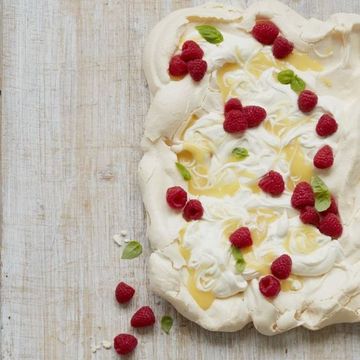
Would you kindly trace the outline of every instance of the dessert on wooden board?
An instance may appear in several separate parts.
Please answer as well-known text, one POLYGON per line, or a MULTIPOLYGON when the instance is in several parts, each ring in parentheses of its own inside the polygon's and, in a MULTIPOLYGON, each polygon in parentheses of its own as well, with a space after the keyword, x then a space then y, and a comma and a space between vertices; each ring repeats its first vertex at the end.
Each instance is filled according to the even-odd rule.
POLYGON ((285 5, 275 1, 258 2, 247 9, 227 7, 220 4, 209 4, 172 13, 160 22, 150 34, 144 53, 144 68, 151 95, 151 104, 146 120, 142 145, 145 153, 139 167, 141 188, 147 215, 148 234, 153 252, 150 257, 149 268, 152 289, 175 306, 180 313, 209 330, 237 331, 251 321, 262 334, 273 335, 301 325, 314 330, 335 323, 360 321, 360 150, 358 146, 360 138, 360 14, 335 14, 326 21, 305 19, 285 5))

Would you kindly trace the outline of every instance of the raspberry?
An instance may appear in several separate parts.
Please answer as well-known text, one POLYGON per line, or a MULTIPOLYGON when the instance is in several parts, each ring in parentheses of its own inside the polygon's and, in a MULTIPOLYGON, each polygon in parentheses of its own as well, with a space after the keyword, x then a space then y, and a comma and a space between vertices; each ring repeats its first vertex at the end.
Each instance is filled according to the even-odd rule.
POLYGON ((314 166, 319 169, 326 169, 332 166, 334 162, 334 157, 332 149, 329 145, 324 146, 318 150, 314 157, 313 162, 314 166))
POLYGON ((173 209, 182 209, 186 205, 187 199, 187 195, 186 191, 179 186, 173 186, 175 187, 168 188, 166 194, 166 199, 169 206, 173 209))
POLYGON ((207 62, 203 60, 199 59, 194 59, 196 60, 189 61, 187 64, 189 73, 193 80, 198 82, 199 81, 203 78, 207 70, 207 62))
POLYGON ((154 324, 155 322, 155 316, 152 310, 149 306, 143 306, 135 312, 131 319, 131 326, 136 328, 150 326, 154 324))
POLYGON ((315 202, 314 194, 312 188, 310 184, 306 182, 301 182, 296 185, 291 198, 291 204, 294 208, 299 209, 301 209, 307 206, 314 206, 315 202))
POLYGON ((281 174, 275 171, 271 171, 262 177, 262 178, 259 182, 259 187, 266 193, 268 193, 272 195, 279 195, 284 191, 285 187, 284 181, 281 174))
POLYGON ((256 127, 266 118, 267 114, 265 109, 259 106, 245 106, 243 109, 243 113, 245 114, 247 121, 249 129, 250 128, 256 127))
POLYGON ((124 355, 129 353, 133 351, 136 347, 138 343, 137 338, 130 334, 123 334, 125 333, 117 335, 114 339, 114 348, 118 355, 124 355))
POLYGON ((124 282, 120 282, 117 286, 115 292, 115 296, 116 298, 119 303, 125 303, 131 300, 135 292, 134 288, 133 288, 125 283, 124 282))
POLYGON ((229 239, 233 246, 234 246, 241 249, 242 248, 248 247, 252 245, 253 243, 250 231, 248 227, 241 227, 238 229, 230 235, 229 239))
POLYGON ((319 224, 320 220, 320 216, 316 209, 315 208, 310 206, 306 206, 305 208, 301 209, 300 217, 301 221, 305 224, 309 224, 313 225, 317 227, 319 224))
POLYGON ((247 120, 245 115, 242 111, 236 110, 232 110, 225 114, 225 120, 223 124, 224 131, 229 133, 233 133, 242 132, 246 130, 248 126, 247 120))
POLYGON ((325 114, 320 117, 316 126, 316 131, 318 135, 324 137, 329 136, 336 132, 338 128, 338 125, 335 119, 328 114, 325 114))
POLYGON ((323 216, 329 213, 331 213, 337 215, 339 214, 338 207, 335 199, 333 195, 331 195, 331 202, 330 207, 326 210, 321 212, 321 216, 322 214, 323 216))
POLYGON ((298 98, 298 106, 301 111, 305 113, 310 112, 314 109, 317 104, 318 100, 318 99, 317 95, 313 92, 309 90, 305 90, 300 93, 300 94, 298 98))
POLYGON ((197 43, 191 40, 187 40, 183 45, 182 48, 181 59, 186 62, 197 59, 202 59, 204 53, 203 51, 197 43))
POLYGON ((285 38, 281 36, 280 36, 275 39, 275 40, 272 47, 272 51, 275 58, 280 59, 282 59, 286 57, 292 52, 294 48, 294 44, 285 38))
POLYGON ((281 289, 281 287, 280 283, 278 279, 271 275, 268 275, 260 279, 259 284, 259 289, 262 294, 266 297, 271 298, 269 297, 274 297, 278 295, 281 289))
POLYGON ((271 266, 271 272, 276 278, 281 279, 287 279, 290 275, 292 267, 292 260, 290 256, 286 254, 281 255, 281 256, 274 260, 271 266))
POLYGON ((239 99, 235 98, 230 98, 225 104, 224 108, 224 112, 225 114, 231 111, 232 110, 237 110, 241 111, 243 108, 241 103, 239 99))
POLYGON ((342 234, 343 229, 339 217, 334 214, 330 213, 329 213, 323 217, 320 222, 319 227, 320 232, 325 235, 329 236, 335 239, 339 238, 342 234))
POLYGON ((254 38, 258 41, 264 45, 272 45, 279 33, 279 29, 275 24, 270 21, 262 21, 257 23, 256 23, 251 32, 254 38))
POLYGON ((168 70, 170 75, 175 76, 183 76, 187 74, 188 72, 187 65, 180 57, 180 55, 176 55, 172 57, 169 64, 169 68, 168 70))
POLYGON ((195 199, 188 201, 183 211, 183 216, 186 221, 197 220, 201 219, 203 215, 204 211, 203 207, 200 201, 195 199))

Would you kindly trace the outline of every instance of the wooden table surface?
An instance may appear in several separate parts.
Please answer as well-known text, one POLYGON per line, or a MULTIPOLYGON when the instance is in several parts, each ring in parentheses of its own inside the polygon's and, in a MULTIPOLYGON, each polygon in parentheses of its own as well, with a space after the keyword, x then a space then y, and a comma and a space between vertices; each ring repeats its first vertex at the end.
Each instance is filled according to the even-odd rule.
MULTIPOLYGON (((170 335, 163 334, 158 325, 153 329, 137 332, 140 344, 131 359, 166 360, 219 359, 323 359, 360 359, 360 325, 336 325, 314 333, 300 328, 272 338, 259 335, 251 325, 241 332, 226 334, 205 331, 178 315, 171 306, 147 290, 146 263, 150 252, 145 233, 144 213, 138 186, 137 167, 141 154, 139 144, 142 134, 142 125, 149 103, 149 94, 141 67, 144 40, 149 31, 163 16, 178 8, 201 4, 203 0, 3 0, 2 138, 1 179, 2 185, 1 358, 5 360, 49 360, 116 359, 113 350, 102 349, 92 354, 91 346, 113 338, 116 333, 130 331, 129 320, 132 312, 141 305, 150 304, 158 315, 171 314, 176 320, 170 335), (121 249, 114 244, 112 236, 127 228, 130 238, 138 239, 144 246, 144 254, 134 261, 120 261, 121 249), (137 295, 127 307, 121 308, 114 302, 113 289, 121 278, 136 286, 137 295)), ((304 15, 325 18, 334 12, 360 12, 360 0, 290 0, 285 2, 304 15)), ((245 5, 253 1, 228 1, 225 3, 245 5)))

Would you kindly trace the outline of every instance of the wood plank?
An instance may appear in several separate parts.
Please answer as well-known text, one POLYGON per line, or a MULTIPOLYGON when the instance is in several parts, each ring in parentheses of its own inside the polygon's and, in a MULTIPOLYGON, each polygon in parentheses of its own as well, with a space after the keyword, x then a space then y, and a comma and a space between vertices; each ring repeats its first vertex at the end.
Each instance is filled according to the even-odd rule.
MULTIPOLYGON (((232 334, 211 333, 203 330, 180 316, 165 302, 147 291, 146 263, 150 250, 146 239, 144 215, 137 183, 137 165, 141 155, 139 144, 142 134, 142 123, 149 104, 147 87, 141 68, 141 56, 145 38, 151 28, 166 14, 178 8, 205 3, 201 0, 17 0, 3 0, 3 105, 1 170, 2 192, 1 353, 3 360, 32 359, 116 359, 114 352, 101 349, 94 355, 90 346, 113 338, 117 333, 130 330, 129 321, 132 312, 141 305, 148 304, 154 307, 158 318, 167 313, 176 318, 171 336, 164 335, 159 328, 138 333, 140 342, 134 359, 302 359, 357 359, 360 352, 360 325, 337 325, 314 333, 301 328, 271 339, 260 335, 250 325, 246 330, 232 334), (120 261, 121 249, 115 246, 111 237, 124 228, 129 230, 129 235, 144 244, 144 256, 130 262, 120 261), (136 298, 126 308, 119 308, 113 298, 113 290, 119 279, 126 279, 138 289, 136 298)), ((288 1, 289 5, 304 15, 325 18, 335 11, 360 12, 360 3, 356 0, 288 1)), ((225 1, 231 5, 253 3, 244 1, 225 1)))

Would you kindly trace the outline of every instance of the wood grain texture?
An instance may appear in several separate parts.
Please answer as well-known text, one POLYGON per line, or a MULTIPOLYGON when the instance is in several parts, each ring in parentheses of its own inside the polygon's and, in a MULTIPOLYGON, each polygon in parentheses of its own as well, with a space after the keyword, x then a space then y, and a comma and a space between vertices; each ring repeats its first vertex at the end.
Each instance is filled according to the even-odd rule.
MULTIPOLYGON (((178 315, 171 306, 147 291, 146 263, 150 251, 145 235, 144 213, 137 182, 137 166, 141 156, 139 145, 144 117, 149 105, 148 91, 141 68, 141 57, 145 38, 149 31, 163 16, 178 8, 201 4, 202 0, 3 0, 2 128, 1 177, 2 185, 1 358, 5 360, 117 359, 112 350, 100 350, 93 355, 90 347, 121 332, 130 331, 129 320, 132 312, 144 303, 153 306, 159 319, 165 312, 176 319, 170 336, 163 334, 158 327, 138 333, 140 343, 132 359, 176 360, 205 359, 288 359, 293 360, 316 359, 360 359, 360 324, 333 326, 314 333, 300 328, 272 338, 259 335, 250 325, 243 331, 230 334, 212 333, 205 331, 178 315), (124 228, 144 245, 144 255, 133 261, 120 261, 121 250, 112 241, 112 236, 124 228), (134 300, 124 308, 118 307, 113 298, 113 290, 120 278, 135 284, 138 291, 134 300)), ((360 12, 360 2, 356 0, 289 0, 285 2, 304 15, 325 18, 334 12, 360 12)), ((253 1, 227 1, 228 4, 245 6, 253 1)))

